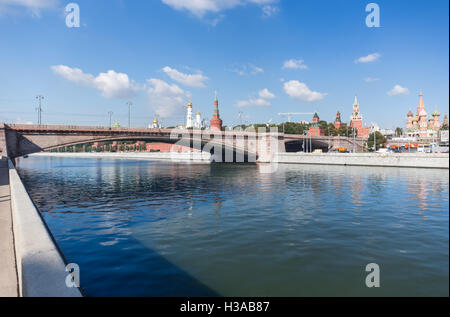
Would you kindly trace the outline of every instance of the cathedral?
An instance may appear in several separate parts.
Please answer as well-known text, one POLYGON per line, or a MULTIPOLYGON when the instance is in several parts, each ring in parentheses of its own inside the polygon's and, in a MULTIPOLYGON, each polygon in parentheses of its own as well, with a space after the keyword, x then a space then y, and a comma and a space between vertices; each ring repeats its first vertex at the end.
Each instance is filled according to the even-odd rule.
POLYGON ((429 137, 438 136, 439 131, 441 127, 440 119, 440 115, 439 111, 435 110, 429 118, 423 101, 423 95, 421 92, 419 95, 419 103, 415 116, 411 110, 407 113, 406 134, 409 137, 418 137, 425 138, 429 137))

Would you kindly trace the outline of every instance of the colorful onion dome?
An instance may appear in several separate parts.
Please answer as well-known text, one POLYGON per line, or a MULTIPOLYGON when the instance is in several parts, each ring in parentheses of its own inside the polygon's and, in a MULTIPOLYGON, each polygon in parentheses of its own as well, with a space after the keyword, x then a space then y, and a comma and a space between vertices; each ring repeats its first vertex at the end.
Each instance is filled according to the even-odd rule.
POLYGON ((440 112, 438 110, 434 110, 436 111, 433 111, 432 116, 440 116, 440 112))

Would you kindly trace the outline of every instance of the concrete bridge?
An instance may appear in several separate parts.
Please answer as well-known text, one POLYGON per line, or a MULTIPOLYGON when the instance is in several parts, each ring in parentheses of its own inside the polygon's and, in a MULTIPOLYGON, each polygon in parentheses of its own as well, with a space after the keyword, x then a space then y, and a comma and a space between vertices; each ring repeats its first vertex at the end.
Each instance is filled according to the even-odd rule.
POLYGON ((354 144, 353 139, 344 137, 327 137, 321 136, 311 137, 299 135, 291 135, 280 133, 265 133, 230 131, 221 132, 216 131, 168 129, 128 128, 93 127, 79 126, 32 125, 0 123, 0 147, 1 155, 13 158, 44 151, 49 151, 57 148, 95 142, 130 140, 154 142, 162 142, 182 145, 216 154, 221 153, 228 163, 231 156, 231 161, 235 161, 236 157, 246 157, 248 161, 257 160, 263 162, 270 162, 275 152, 295 152, 319 148, 326 151, 331 147, 345 147, 359 151, 364 149, 364 140, 358 138, 354 144))

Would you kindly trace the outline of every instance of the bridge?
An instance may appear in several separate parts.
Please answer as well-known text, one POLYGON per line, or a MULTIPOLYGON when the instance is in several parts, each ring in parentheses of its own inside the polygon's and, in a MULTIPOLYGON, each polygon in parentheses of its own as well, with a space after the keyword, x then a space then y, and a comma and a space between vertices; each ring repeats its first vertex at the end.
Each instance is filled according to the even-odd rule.
POLYGON ((106 127, 70 126, 11 124, 0 123, 0 147, 1 155, 13 158, 63 147, 96 142, 131 140, 153 142, 160 142, 183 145, 192 148, 216 154, 220 153, 224 156, 229 155, 252 158, 261 162, 270 162, 275 152, 295 152, 306 150, 322 149, 326 151, 331 147, 345 147, 359 151, 364 150, 364 140, 359 138, 354 141, 352 138, 340 137, 292 135, 277 132, 265 133, 242 131, 221 131, 166 129, 106 127))

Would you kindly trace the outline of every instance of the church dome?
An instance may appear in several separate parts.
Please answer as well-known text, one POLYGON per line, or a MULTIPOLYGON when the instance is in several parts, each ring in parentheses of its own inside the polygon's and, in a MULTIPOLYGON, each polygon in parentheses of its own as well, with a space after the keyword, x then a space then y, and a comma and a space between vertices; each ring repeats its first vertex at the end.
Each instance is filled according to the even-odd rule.
POLYGON ((408 117, 412 117, 413 115, 412 111, 410 109, 407 115, 408 117))
POLYGON ((440 112, 438 110, 434 110, 436 111, 433 111, 432 116, 440 116, 440 112))

